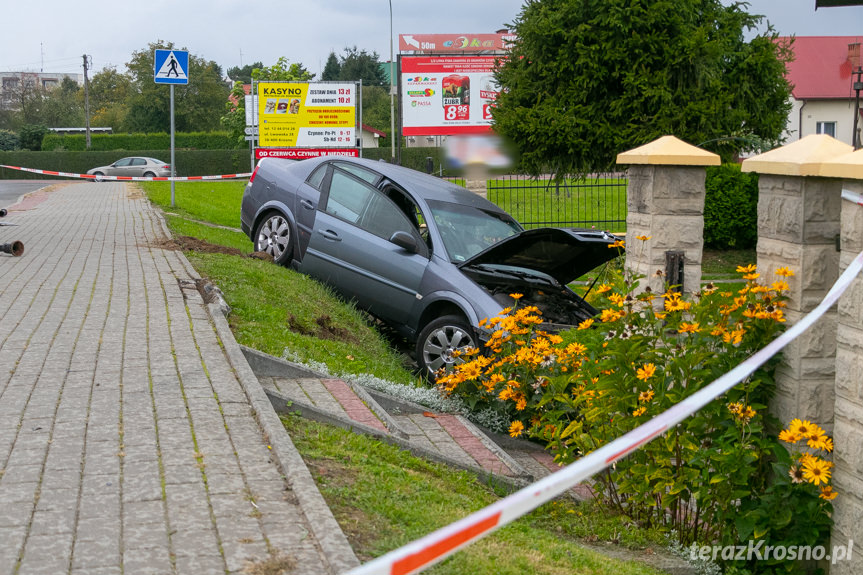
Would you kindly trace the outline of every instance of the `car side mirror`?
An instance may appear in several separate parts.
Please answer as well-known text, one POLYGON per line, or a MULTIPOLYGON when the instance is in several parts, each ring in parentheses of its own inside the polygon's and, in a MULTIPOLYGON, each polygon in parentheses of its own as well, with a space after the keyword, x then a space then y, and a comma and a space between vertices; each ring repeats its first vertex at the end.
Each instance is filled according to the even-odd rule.
POLYGON ((402 231, 395 231, 392 235, 389 241, 411 253, 418 253, 418 244, 416 238, 408 232, 402 231))

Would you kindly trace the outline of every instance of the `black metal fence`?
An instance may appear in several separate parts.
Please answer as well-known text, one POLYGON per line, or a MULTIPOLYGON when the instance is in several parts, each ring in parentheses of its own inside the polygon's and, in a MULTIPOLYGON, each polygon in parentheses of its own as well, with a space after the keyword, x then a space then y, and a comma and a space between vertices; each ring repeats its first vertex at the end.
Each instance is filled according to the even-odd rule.
POLYGON ((526 228, 545 227, 571 227, 594 228, 620 232, 625 231, 626 219, 626 176, 620 173, 594 174, 582 179, 571 179, 555 180, 551 178, 533 178, 521 175, 494 176, 487 181, 487 198, 507 211, 526 228))

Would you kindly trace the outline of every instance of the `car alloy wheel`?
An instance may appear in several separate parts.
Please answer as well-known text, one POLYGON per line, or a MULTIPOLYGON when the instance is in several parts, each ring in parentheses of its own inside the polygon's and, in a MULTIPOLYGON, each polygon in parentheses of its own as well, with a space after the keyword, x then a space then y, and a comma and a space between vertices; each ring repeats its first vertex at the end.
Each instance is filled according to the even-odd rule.
POLYGON ((451 372, 454 366, 464 361, 460 354, 471 348, 476 347, 474 332, 464 319, 458 316, 445 316, 431 322, 422 330, 417 345, 417 361, 424 374, 430 377, 442 369, 446 372, 451 372))
POLYGON ((283 264, 290 260, 291 256, 290 245, 291 247, 291 228, 289 223, 285 217, 280 213, 272 212, 264 217, 258 227, 256 236, 255 247, 256 251, 263 252, 270 254, 276 263, 283 264))

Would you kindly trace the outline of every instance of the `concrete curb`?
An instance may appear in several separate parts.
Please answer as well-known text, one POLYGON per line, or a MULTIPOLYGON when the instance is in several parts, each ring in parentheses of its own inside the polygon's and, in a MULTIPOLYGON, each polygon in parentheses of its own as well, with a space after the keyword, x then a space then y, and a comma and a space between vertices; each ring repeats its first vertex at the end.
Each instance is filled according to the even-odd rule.
POLYGON ((268 440, 278 464, 287 479, 330 566, 333 575, 344 572, 361 564, 315 483, 311 474, 282 424, 267 395, 262 388, 234 337, 217 303, 206 305, 229 361, 249 400, 259 423, 268 440))

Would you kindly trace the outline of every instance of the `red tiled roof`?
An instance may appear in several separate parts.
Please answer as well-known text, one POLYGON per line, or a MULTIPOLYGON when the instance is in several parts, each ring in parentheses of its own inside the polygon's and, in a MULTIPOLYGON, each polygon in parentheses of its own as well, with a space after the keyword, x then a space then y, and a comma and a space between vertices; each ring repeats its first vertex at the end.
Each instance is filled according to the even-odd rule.
MULTIPOLYGON (((812 99, 846 99, 854 96, 853 87, 852 66, 848 59, 848 44, 863 43, 863 36, 796 36, 791 46, 795 59, 788 63, 787 77, 792 86, 792 94, 797 100, 812 99)), ((780 38, 780 41, 786 41, 790 38, 780 38)))

